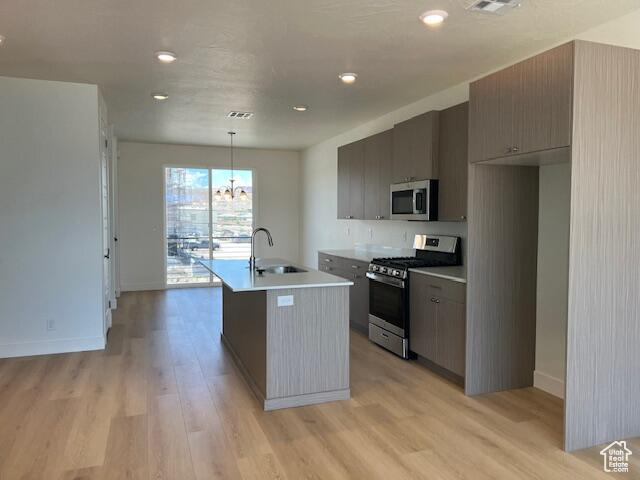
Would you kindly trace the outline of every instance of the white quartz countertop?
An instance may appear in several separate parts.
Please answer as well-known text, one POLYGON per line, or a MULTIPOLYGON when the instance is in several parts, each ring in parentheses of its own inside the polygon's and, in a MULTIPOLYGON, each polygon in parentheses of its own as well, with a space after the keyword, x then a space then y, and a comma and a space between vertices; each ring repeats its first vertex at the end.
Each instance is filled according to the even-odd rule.
POLYGON ((342 286, 352 286, 353 282, 331 274, 300 266, 286 260, 275 258, 270 259, 257 259, 257 267, 264 267, 286 265, 292 265, 305 270, 304 272, 288 273, 284 274, 264 273, 260 275, 256 271, 252 272, 248 269, 248 260, 201 260, 201 264, 219 278, 229 288, 234 292, 306 288, 342 286))
POLYGON ((375 258, 379 258, 405 256, 411 256, 415 255, 415 250, 411 249, 391 247, 381 246, 369 246, 365 248, 339 249, 322 249, 318 251, 321 253, 344 258, 366 262, 370 263, 375 258))
POLYGON ((364 262, 371 262, 373 258, 377 258, 379 256, 369 251, 352 249, 334 249, 332 250, 319 250, 319 253, 322 253, 343 258, 361 261, 364 262))
POLYGON ((451 266, 447 267, 430 267, 411 269, 408 271, 412 272, 441 278, 461 283, 466 283, 466 270, 464 266, 451 266))

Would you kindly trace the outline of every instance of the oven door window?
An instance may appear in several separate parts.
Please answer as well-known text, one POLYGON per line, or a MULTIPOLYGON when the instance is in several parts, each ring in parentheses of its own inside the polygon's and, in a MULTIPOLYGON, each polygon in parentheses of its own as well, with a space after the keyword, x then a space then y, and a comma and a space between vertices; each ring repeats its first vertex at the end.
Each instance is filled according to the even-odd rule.
POLYGON ((414 208, 413 203, 414 199, 413 196, 414 190, 403 190, 399 191, 392 192, 392 214, 413 214, 414 208))
POLYGON ((397 287, 376 281, 370 279, 369 284, 369 313, 401 329, 405 329, 405 300, 406 290, 402 288, 397 287))

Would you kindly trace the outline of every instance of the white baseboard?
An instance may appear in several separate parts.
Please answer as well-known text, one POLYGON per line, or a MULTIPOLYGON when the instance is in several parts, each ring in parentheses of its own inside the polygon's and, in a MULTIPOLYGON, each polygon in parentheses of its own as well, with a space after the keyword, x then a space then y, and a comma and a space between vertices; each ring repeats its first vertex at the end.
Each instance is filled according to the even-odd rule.
POLYGON ((151 283, 129 284, 125 284, 121 285, 120 291, 123 292, 144 291, 163 290, 167 287, 162 283, 150 282, 151 283))
POLYGON ((537 370, 534 370, 534 387, 535 387, 559 398, 564 398, 565 384, 563 380, 557 378, 537 370))
POLYGON ((0 358, 4 358, 28 356, 66 353, 82 351, 103 350, 105 347, 105 337, 91 337, 89 338, 76 338, 34 342, 7 344, 0 344, 0 358))

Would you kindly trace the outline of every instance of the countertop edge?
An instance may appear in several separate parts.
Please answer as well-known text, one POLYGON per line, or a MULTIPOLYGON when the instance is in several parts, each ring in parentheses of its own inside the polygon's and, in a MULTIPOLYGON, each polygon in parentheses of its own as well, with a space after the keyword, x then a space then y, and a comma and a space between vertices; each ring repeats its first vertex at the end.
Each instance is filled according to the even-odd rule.
POLYGON ((441 278, 460 283, 466 284, 467 282, 466 278, 454 276, 443 273, 439 273, 421 270, 419 269, 409 269, 409 272, 441 278))
POLYGON ((281 290, 301 289, 312 288, 320 288, 343 287, 349 287, 354 285, 354 283, 350 281, 331 283, 305 284, 284 285, 256 287, 252 287, 235 289, 230 285, 223 281, 221 282, 234 293, 258 291, 281 290))

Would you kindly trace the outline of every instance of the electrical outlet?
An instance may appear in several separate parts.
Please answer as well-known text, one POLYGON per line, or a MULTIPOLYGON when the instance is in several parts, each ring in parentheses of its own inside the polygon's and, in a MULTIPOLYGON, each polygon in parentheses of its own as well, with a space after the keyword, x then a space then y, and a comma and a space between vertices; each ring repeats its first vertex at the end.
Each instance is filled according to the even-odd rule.
POLYGON ((348 225, 346 228, 346 236, 350 236, 350 228, 348 225))
POLYGON ((56 330, 56 324, 54 319, 47 319, 46 326, 47 331, 52 331, 56 330))
POLYGON ((402 239, 405 243, 407 240, 407 233, 405 230, 402 235, 402 239))
POLYGON ((369 239, 373 239, 373 230, 372 228, 368 228, 368 233, 369 239))

